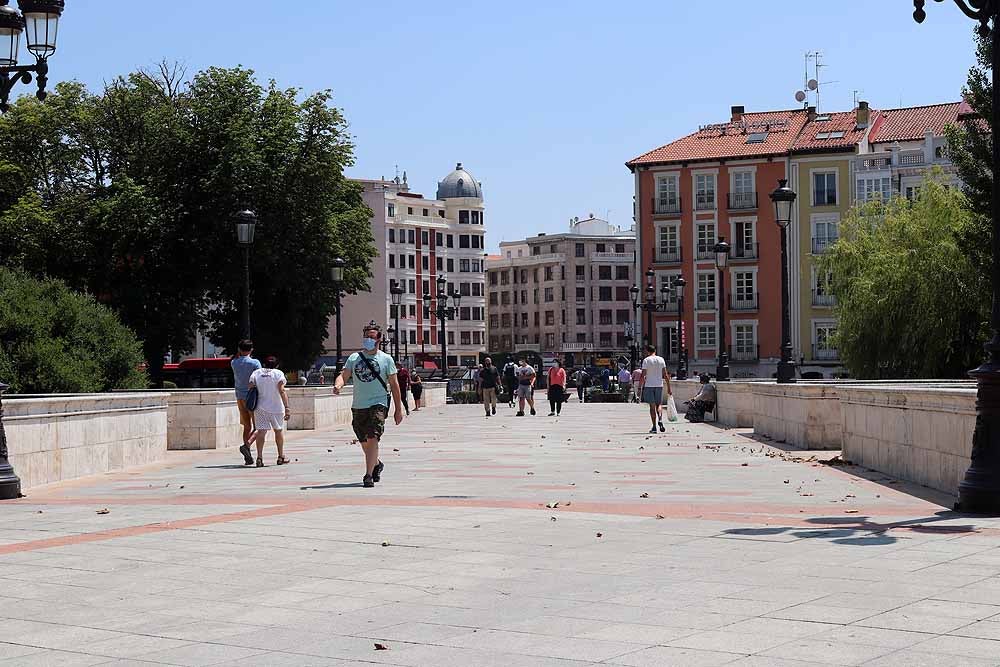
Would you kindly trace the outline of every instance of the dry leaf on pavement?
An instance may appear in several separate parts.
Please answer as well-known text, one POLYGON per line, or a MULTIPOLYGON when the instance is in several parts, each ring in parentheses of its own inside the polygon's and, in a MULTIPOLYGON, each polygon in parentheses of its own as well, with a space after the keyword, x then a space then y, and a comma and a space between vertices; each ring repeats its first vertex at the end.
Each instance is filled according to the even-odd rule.
POLYGON ((385 650, 389 650, 389 649, 386 645, 379 643, 374 643, 374 650, 378 651, 385 650))
POLYGON ((102 515, 109 514, 110 510, 106 508, 104 508, 96 511, 97 514, 102 515))

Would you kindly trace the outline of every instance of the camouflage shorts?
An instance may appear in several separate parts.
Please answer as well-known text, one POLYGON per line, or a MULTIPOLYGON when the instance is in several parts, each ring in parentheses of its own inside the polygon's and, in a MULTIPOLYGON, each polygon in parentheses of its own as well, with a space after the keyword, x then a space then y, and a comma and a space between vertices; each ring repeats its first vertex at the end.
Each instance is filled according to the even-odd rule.
POLYGON ((363 442, 371 438, 379 439, 383 436, 387 412, 387 408, 382 405, 376 405, 366 408, 352 409, 353 415, 352 425, 355 433, 359 441, 363 442))

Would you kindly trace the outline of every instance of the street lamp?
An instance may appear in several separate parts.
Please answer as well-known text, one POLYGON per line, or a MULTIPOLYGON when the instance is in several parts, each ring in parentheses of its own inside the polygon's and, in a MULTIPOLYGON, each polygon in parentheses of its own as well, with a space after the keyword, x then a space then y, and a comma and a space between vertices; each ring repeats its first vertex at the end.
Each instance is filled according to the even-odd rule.
POLYGON ((725 315, 726 302, 725 281, 725 271, 727 267, 730 253, 730 247, 723 237, 719 237, 719 241, 714 246, 715 259, 719 280, 719 352, 716 373, 716 381, 729 381, 729 356, 726 348, 725 315))
POLYGON ((447 367, 448 363, 447 356, 446 321, 454 318, 459 309, 461 296, 457 291, 453 291, 450 295, 454 306, 447 305, 449 295, 446 290, 447 280, 444 275, 439 275, 436 281, 437 285, 436 304, 432 310, 432 297, 430 293, 424 293, 423 298, 424 307, 434 314, 440 323, 441 365, 443 378, 447 381, 447 367))
POLYGON ((383 339, 381 343, 381 348, 384 353, 388 346, 393 343, 393 336, 396 330, 391 324, 386 330, 386 335, 383 339))
POLYGON ((334 290, 335 303, 336 345, 336 375, 339 376, 342 369, 342 340, 341 321, 342 297, 344 278, 344 274, 346 263, 344 259, 338 257, 333 260, 330 272, 334 290))
MULTIPOLYGON (((640 287, 634 285, 630 290, 632 297, 633 310, 640 309, 646 313, 646 325, 644 335, 646 343, 656 347, 653 331, 654 326, 653 317, 653 312, 665 312, 670 309, 669 296, 671 289, 667 283, 662 285, 660 291, 661 298, 658 303, 656 298, 657 292, 654 281, 655 272, 650 268, 645 274, 647 281, 645 289, 645 302, 639 302, 640 287)), ((670 357, 668 349, 665 357, 670 357)))
POLYGON ((686 285, 686 281, 683 277, 679 276, 675 282, 675 287, 678 304, 677 316, 678 314, 677 338, 678 358, 676 379, 683 380, 687 379, 687 360, 686 349, 683 345, 684 338, 683 331, 684 295, 684 289, 686 285))
POLYGON ((21 497, 20 486, 20 481, 9 462, 7 445, 3 423, 2 394, 10 387, 2 382, 0 382, 0 500, 7 500, 21 497))
MULTIPOLYGON (((402 287, 397 284, 393 279, 390 290, 392 309, 394 312, 394 328, 397 333, 399 330, 399 309, 401 308, 402 298, 404 291, 402 287)), ((397 335, 394 339, 394 359, 399 363, 399 341, 397 335)))
POLYGON ((775 219, 780 228, 781 258, 781 296, 782 310, 781 333, 781 358, 777 370, 777 383, 796 383, 795 372, 795 364, 792 358, 790 312, 789 275, 787 245, 787 229, 791 221, 791 213, 793 204, 797 197, 796 193, 788 187, 786 179, 780 179, 778 188, 769 195, 775 207, 775 219))
MULTIPOLYGON (((956 509, 967 512, 1000 514, 1000 193, 997 188, 997 179, 1000 174, 1000 145, 996 133, 1000 127, 1000 47, 997 43, 997 23, 1000 18, 1000 4, 995 0, 956 0, 956 4, 969 17, 979 22, 978 32, 981 37, 990 39, 992 97, 991 109, 993 180, 991 191, 992 243, 992 297, 991 318, 992 338, 986 345, 987 359, 969 374, 977 380, 977 416, 971 454, 971 464, 959 486, 956 509)), ((914 0, 914 18, 919 24, 925 19, 924 0, 914 0)))
POLYGON ((48 81, 48 58, 55 53, 59 21, 64 9, 64 0, 18 0, 20 12, 8 6, 9 0, 0 0, 0 112, 8 112, 10 92, 18 82, 30 85, 33 73, 38 76, 36 98, 43 102, 47 96, 45 89, 48 81), (19 48, 21 33, 25 32, 26 47, 36 60, 35 65, 18 65, 19 48))
POLYGON ((253 211, 246 209, 235 214, 235 226, 238 245, 242 248, 244 276, 241 325, 241 337, 248 340, 251 336, 250 323, 250 267, 249 263, 250 251, 254 241, 255 230, 257 222, 257 216, 253 211))

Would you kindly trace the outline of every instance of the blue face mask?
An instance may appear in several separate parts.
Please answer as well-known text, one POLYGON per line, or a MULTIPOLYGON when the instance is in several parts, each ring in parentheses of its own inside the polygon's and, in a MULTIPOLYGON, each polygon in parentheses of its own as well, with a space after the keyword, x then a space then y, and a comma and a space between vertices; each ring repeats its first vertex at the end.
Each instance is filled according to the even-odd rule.
POLYGON ((370 351, 374 350, 376 348, 377 342, 376 340, 368 337, 364 337, 362 341, 362 345, 365 350, 370 351))

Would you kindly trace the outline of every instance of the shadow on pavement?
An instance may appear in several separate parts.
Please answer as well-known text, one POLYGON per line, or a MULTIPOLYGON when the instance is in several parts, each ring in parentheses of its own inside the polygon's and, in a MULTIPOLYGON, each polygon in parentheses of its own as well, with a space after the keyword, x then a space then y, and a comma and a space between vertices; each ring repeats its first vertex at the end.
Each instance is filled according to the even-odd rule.
POLYGON ((324 490, 329 489, 352 488, 363 488, 363 485, 360 481, 355 483, 338 483, 326 485, 308 486, 300 487, 300 490, 324 490))
POLYGON ((227 464, 223 465, 218 465, 196 466, 196 469, 252 469, 255 467, 251 466, 242 464, 227 464))

